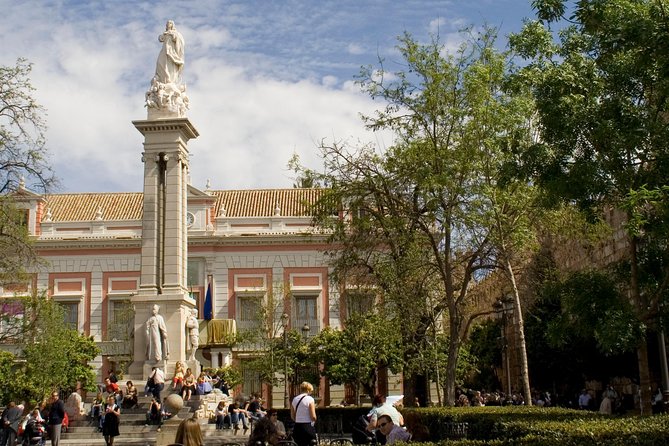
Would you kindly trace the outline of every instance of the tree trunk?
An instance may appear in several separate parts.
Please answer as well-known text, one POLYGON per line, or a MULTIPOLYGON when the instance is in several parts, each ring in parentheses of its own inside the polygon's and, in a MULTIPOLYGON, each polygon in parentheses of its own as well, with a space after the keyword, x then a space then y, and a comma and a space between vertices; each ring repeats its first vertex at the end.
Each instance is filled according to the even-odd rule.
POLYGON ((530 383, 525 339, 524 332, 524 321, 519 293, 513 269, 510 261, 506 258, 505 265, 512 286, 514 299, 514 334, 519 354, 521 380, 523 388, 524 397, 526 405, 532 406, 532 399, 530 383))
MULTIPOLYGON (((650 415, 652 412, 652 400, 651 402, 652 393, 649 366, 647 340, 644 335, 637 348, 637 354, 639 374, 640 395, 640 407, 642 415, 650 415)), ((632 301, 636 307, 640 318, 648 325, 646 320, 647 305, 641 294, 639 284, 639 277, 637 253, 637 247, 638 241, 637 237, 631 236, 629 245, 630 253, 630 289, 632 301)))
POLYGON ((425 401, 427 404, 427 389, 429 381, 424 375, 413 374, 410 376, 404 376, 403 386, 404 404, 407 407, 415 407, 415 401, 417 397, 419 401, 425 401))
POLYGON ((639 373, 639 383, 641 392, 640 403, 641 415, 652 415, 652 397, 651 382, 649 370, 648 351, 646 338, 643 338, 637 349, 637 354, 639 373))
MULTIPOLYGON (((435 386, 437 397, 437 404, 440 408, 442 405, 442 400, 440 386, 441 388, 441 376, 440 371, 438 354, 437 331, 436 323, 433 322, 432 326, 433 332, 433 337, 434 341, 433 344, 435 371, 435 386)), ((429 380, 428 381, 428 389, 430 389, 429 380)), ((428 395, 430 392, 428 391, 428 395)))
POLYGON ((360 407, 361 403, 361 399, 360 394, 361 388, 362 386, 361 381, 359 378, 356 380, 355 387, 355 403, 357 407, 360 407))
POLYGON ((439 367, 438 359, 436 351, 436 341, 435 344, 435 368, 436 370, 435 375, 435 379, 436 387, 435 385, 437 396, 437 404, 440 408, 442 405, 442 400, 440 388, 441 378, 440 374, 439 367))
POLYGON ((409 376, 404 375, 403 382, 404 405, 410 407, 414 406, 413 402, 416 395, 416 380, 413 375, 409 376))
POLYGON ((457 365, 460 344, 459 343, 459 325, 457 325, 454 317, 451 317, 450 337, 446 371, 444 397, 444 406, 451 407, 455 405, 455 388, 457 365))

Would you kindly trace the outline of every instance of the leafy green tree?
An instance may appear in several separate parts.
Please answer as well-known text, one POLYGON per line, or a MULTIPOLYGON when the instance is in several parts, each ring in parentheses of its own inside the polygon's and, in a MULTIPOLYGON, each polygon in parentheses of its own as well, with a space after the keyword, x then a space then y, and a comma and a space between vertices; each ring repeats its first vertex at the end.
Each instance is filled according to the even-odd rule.
POLYGON ((473 356, 476 369, 474 376, 469 381, 472 387, 480 389, 487 389, 492 391, 500 388, 500 381, 496 369, 502 366, 502 355, 501 320, 487 320, 473 328, 468 342, 471 355, 473 356))
POLYGON ((401 338, 396 328, 384 317, 373 313, 363 314, 357 313, 346 319, 346 326, 341 331, 327 327, 311 340, 309 347, 316 361, 323 365, 321 373, 333 384, 350 384, 356 391, 356 404, 360 406, 360 392, 361 388, 370 398, 374 397, 379 369, 388 368, 395 373, 401 370, 402 358, 400 344, 401 338))
POLYGON ((74 391, 79 383, 87 390, 96 390, 95 373, 89 364, 100 352, 94 340, 71 329, 61 329, 54 327, 49 327, 43 331, 41 341, 29 344, 23 349, 22 356, 26 361, 23 373, 23 383, 28 399, 35 398, 38 402, 41 398, 45 398, 55 389, 74 391))
MULTIPOLYGON (((634 316, 630 311, 620 310, 621 302, 613 299, 621 292, 611 271, 597 271, 579 272, 559 278, 553 269, 535 284, 537 291, 537 299, 527 312, 528 317, 527 324, 528 356, 533 365, 531 371, 534 385, 541 389, 554 389, 565 405, 571 397, 573 404, 585 381, 592 380, 606 381, 614 370, 618 376, 631 376, 637 372, 634 353, 626 353, 620 349, 621 344, 617 338, 601 332, 601 328, 608 330, 607 314, 634 316), (579 314, 582 305, 584 314, 579 314)), ((638 321, 631 320, 629 326, 625 327, 627 348, 634 348, 633 342, 634 332, 639 330, 638 321)))
MULTIPOLYGON (((669 129, 666 112, 669 95, 669 60, 665 43, 669 40, 667 21, 667 2, 663 0, 589 0, 576 2, 569 12, 569 2, 558 0, 534 0, 538 20, 527 22, 521 32, 510 37, 511 46, 528 62, 517 73, 516 80, 533 92, 537 107, 536 126, 542 136, 539 142, 518 156, 520 169, 547 192, 549 200, 576 203, 594 219, 608 208, 625 209, 631 222, 642 209, 634 207, 630 197, 643 189, 658 192, 666 185, 666 173, 669 169, 669 129), (553 27, 565 25, 557 33, 553 27)), ((642 232, 628 226, 627 255, 629 266, 628 286, 637 318, 648 327, 656 325, 659 305, 669 283, 669 267, 661 264, 662 278, 657 289, 644 289, 639 254, 643 246, 648 246, 655 228, 645 225, 642 232)), ((650 378, 646 340, 642 338, 637 347, 638 365, 644 412, 650 409, 650 378)))
POLYGON ((301 166, 299 155, 296 153, 289 159, 287 167, 297 175, 293 184, 293 188, 318 188, 322 187, 319 181, 317 174, 310 170, 304 170, 301 166))
POLYGON ((12 399, 13 385, 16 379, 16 375, 14 371, 15 359, 15 355, 7 351, 0 351, 0 403, 7 404, 12 399))
POLYGON ((559 302, 560 309, 547 326, 547 338, 554 347, 590 340, 594 340, 601 352, 605 354, 624 353, 634 349, 643 335, 643 326, 636 317, 632 305, 625 297, 612 274, 601 271, 592 270, 576 272, 565 279, 545 283, 542 290, 543 298, 559 302))
POLYGON ((530 127, 528 107, 515 101, 504 89, 507 57, 494 49, 495 31, 487 30, 467 41, 453 54, 447 54, 437 39, 423 46, 407 35, 400 38, 399 49, 403 64, 400 70, 393 72, 380 61, 379 66, 362 69, 359 84, 373 98, 384 102, 385 108, 363 118, 370 129, 394 131, 395 144, 383 152, 369 145, 352 150, 341 143, 322 148, 325 172, 316 178, 329 189, 317 209, 319 225, 331 231, 333 241, 339 249, 332 254, 341 277, 350 280, 353 271, 373 276, 389 314, 395 314, 403 339, 405 364, 414 364, 434 324, 447 330, 448 347, 445 374, 445 404, 454 405, 455 386, 460 349, 476 313, 469 298, 470 288, 490 270, 498 267, 501 253, 510 254, 510 249, 502 251, 497 228, 507 232, 506 223, 494 226, 493 209, 495 205, 488 195, 498 184, 498 157, 506 146, 516 147, 518 140, 526 140, 530 127), (338 210, 340 219, 331 218, 338 210))
POLYGON ((286 384, 295 386, 303 381, 308 381, 318 388, 318 384, 320 375, 318 369, 318 360, 314 358, 310 340, 305 338, 298 330, 289 328, 286 332, 285 343, 283 337, 274 340, 274 349, 277 361, 277 372, 284 377, 282 381, 285 386, 286 384))
POLYGON ((1 381, 4 391, 0 394, 5 402, 11 399, 38 402, 47 397, 55 389, 74 391, 78 386, 90 390, 95 390, 95 374, 89 364, 99 353, 99 349, 92 338, 85 336, 63 324, 64 313, 58 303, 42 294, 35 293, 29 296, 16 298, 11 306, 12 319, 3 321, 12 336, 4 338, 4 342, 10 342, 18 348, 16 354, 4 353, 0 362, 0 380, 7 378, 10 381, 1 381), (3 374, 10 369, 7 376, 3 374))
MULTIPOLYGON (((517 94, 509 100, 508 107, 517 111, 512 116, 525 121, 518 123, 516 134, 503 135, 499 144, 491 144, 491 156, 485 161, 487 165, 484 173, 488 185, 481 199, 488 201, 489 210, 483 224, 490 229, 491 256, 497 269, 501 271, 510 288, 510 299, 514 308, 513 321, 515 343, 518 347, 518 359, 521 383, 524 395, 531 395, 531 390, 524 327, 524 311, 516 267, 525 263, 528 255, 539 247, 538 239, 543 220, 550 217, 539 203, 540 196, 536 187, 525 181, 506 177, 505 166, 513 156, 512 151, 528 147, 535 142, 531 132, 523 131, 529 127, 530 122, 529 118, 533 112, 533 104, 527 95, 517 94)), ((531 399, 527 398, 527 403, 531 405, 531 399)))
POLYGON ((284 308, 285 301, 288 297, 283 295, 283 285, 276 283, 263 298, 258 297, 256 312, 254 317, 255 323, 253 327, 245 330, 240 330, 234 342, 242 346, 247 345, 251 350, 264 352, 252 361, 249 365, 259 373, 262 381, 270 385, 278 385, 278 374, 283 374, 283 363, 277 350, 280 342, 283 329, 281 318, 284 308))
POLYGON ((23 220, 25 215, 23 211, 17 208, 12 195, 0 195, 0 284, 4 286, 23 283, 29 280, 26 270, 39 264, 39 260, 34 252, 32 239, 30 237, 27 226, 23 220))
POLYGON ((239 385, 242 384, 243 380, 242 374, 240 370, 233 366, 227 366, 214 370, 215 374, 220 378, 225 380, 229 388, 234 388, 239 385))

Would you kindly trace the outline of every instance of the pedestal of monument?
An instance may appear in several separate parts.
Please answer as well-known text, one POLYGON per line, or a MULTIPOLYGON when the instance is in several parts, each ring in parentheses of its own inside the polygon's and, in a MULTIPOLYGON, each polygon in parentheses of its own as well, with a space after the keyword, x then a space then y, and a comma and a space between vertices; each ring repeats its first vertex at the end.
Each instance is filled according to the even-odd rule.
MULTIPOLYGON (((141 375, 146 381, 153 367, 160 367, 165 373, 166 387, 173 375, 176 362, 180 361, 184 365, 187 361, 187 347, 188 337, 185 327, 187 318, 196 302, 186 294, 182 295, 178 294, 170 295, 163 294, 155 296, 144 296, 140 294, 131 298, 135 308, 135 320, 134 355, 133 362, 129 367, 128 371, 130 375, 137 376, 141 375), (146 358, 148 341, 146 333, 146 321, 152 316, 152 307, 156 304, 160 306, 159 314, 164 318, 168 333, 169 357, 157 362, 146 358)), ((199 367, 198 361, 188 361, 187 367, 196 366, 192 370, 195 375, 199 367)))

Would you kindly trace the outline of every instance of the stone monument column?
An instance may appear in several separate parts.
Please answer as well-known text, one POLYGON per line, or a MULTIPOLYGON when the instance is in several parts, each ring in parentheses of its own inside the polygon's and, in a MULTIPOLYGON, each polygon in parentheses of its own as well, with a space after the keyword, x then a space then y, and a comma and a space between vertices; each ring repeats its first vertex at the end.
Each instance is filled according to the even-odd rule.
POLYGON ((148 109, 148 119, 132 121, 136 128, 144 137, 144 150, 142 157, 144 173, 142 236, 140 284, 138 292, 132 299, 135 309, 134 359, 128 371, 133 375, 141 375, 146 379, 152 367, 159 366, 169 380, 175 361, 185 362, 187 345, 186 320, 195 304, 187 290, 187 232, 186 213, 187 209, 188 141, 199 135, 192 123, 184 115, 188 107, 185 85, 181 84, 181 72, 183 68, 183 39, 175 28, 173 22, 169 20, 165 32, 158 37, 163 44, 156 66, 156 73, 146 94, 145 104, 148 109), (159 330, 164 320, 165 330, 159 330), (155 347, 162 341, 163 347, 155 347))

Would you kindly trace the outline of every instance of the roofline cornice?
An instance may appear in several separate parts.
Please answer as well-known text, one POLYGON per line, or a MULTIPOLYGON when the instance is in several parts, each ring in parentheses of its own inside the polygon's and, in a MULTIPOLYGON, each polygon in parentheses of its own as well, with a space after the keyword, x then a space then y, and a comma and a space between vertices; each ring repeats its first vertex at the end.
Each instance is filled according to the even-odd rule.
POLYGON ((93 239, 79 238, 77 239, 70 239, 36 240, 34 245, 37 251, 47 250, 80 249, 128 249, 141 248, 141 239, 137 238, 107 238, 93 239))
POLYGON ((324 245, 328 244, 328 235, 312 234, 288 234, 282 234, 242 235, 220 236, 216 235, 212 236, 199 236, 193 237, 189 236, 188 242, 188 246, 258 246, 265 245, 269 246, 306 245, 324 245))

